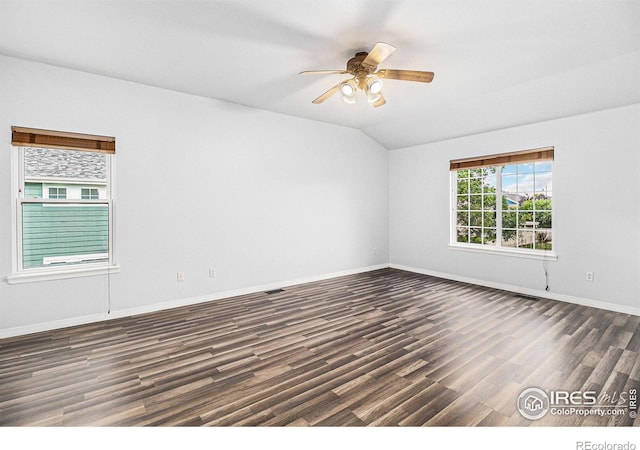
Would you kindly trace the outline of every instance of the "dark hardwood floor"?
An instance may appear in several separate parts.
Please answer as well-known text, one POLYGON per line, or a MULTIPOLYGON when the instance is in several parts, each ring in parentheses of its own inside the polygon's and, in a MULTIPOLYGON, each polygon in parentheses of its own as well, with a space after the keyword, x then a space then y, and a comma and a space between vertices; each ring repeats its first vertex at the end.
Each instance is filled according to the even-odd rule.
POLYGON ((520 391, 533 386, 548 390, 586 390, 618 393, 640 388, 640 317, 542 299, 524 298, 515 294, 392 269, 387 269, 290 287, 278 294, 259 293, 94 324, 0 340, 0 425, 141 426, 145 425, 390 426, 523 426, 640 425, 626 414, 622 416, 547 415, 538 421, 523 419, 515 407, 520 391))

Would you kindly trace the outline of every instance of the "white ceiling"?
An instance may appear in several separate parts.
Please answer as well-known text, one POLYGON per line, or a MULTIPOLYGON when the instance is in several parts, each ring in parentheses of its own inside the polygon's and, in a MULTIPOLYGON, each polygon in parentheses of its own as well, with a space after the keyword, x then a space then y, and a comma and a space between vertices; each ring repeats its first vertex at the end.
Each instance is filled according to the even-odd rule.
POLYGON ((640 102, 640 1, 495 0, 491 1, 309 0, 159 1, 0 1, 0 54, 7 55, 218 99, 290 115, 357 128, 387 148, 397 148, 640 102), (364 102, 348 106, 337 94, 319 106, 310 101, 343 79, 345 75, 299 76, 298 71, 317 69, 342 69, 356 51, 367 51, 380 40, 398 48, 380 67, 435 71, 432 84, 387 80, 384 89, 388 104, 376 110, 364 102))

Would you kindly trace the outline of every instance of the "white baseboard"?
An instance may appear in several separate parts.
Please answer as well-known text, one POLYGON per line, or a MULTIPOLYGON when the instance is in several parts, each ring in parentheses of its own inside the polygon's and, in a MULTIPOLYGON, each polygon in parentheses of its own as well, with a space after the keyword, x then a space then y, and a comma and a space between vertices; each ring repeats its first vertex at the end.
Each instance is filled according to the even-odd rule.
POLYGON ((179 299, 167 302, 159 303, 121 310, 112 311, 108 318, 118 318, 147 313, 184 306, 187 306, 210 301, 267 291, 284 287, 324 280, 381 269, 390 267, 387 263, 378 265, 312 276, 260 285, 232 290, 218 292, 207 295, 195 297, 179 299))
POLYGON ((527 288, 500 283, 493 282, 446 273, 439 272, 426 269, 422 269, 396 264, 388 264, 392 268, 451 280, 513 292, 520 294, 577 304, 615 312, 623 313, 640 316, 640 308, 636 307, 588 299, 562 294, 527 288))
POLYGON ((0 339, 30 334, 57 329, 98 322, 106 320, 109 318, 106 313, 98 313, 96 314, 88 315, 34 324, 0 330, 0 339))
POLYGON ((207 295, 178 299, 166 302, 151 304, 139 307, 111 311, 111 313, 101 313, 17 327, 0 330, 0 339, 86 324, 164 310, 232 297, 256 293, 294 285, 313 282, 381 269, 390 267, 387 263, 377 265, 294 279, 232 290, 218 292, 207 295))
POLYGON ((111 311, 111 314, 101 313, 0 330, 0 339, 86 324, 158 311, 243 295, 251 294, 289 286, 324 280, 391 267, 392 268, 457 281, 513 292, 525 295, 560 301, 617 312, 640 316, 640 308, 599 301, 527 288, 466 277, 458 275, 411 267, 398 264, 380 264, 371 266, 288 280, 232 290, 213 293, 209 295, 178 299, 166 302, 152 304, 139 307, 111 311))

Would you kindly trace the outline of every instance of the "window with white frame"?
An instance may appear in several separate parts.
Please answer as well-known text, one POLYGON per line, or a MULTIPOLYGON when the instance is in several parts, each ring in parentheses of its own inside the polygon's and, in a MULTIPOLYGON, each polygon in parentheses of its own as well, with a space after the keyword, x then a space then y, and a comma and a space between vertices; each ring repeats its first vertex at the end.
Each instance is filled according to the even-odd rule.
POLYGON ((87 200, 95 199, 99 199, 99 192, 98 188, 81 188, 81 198, 87 200))
POLYGON ((553 147, 468 159, 450 161, 452 193, 451 236, 450 245, 455 248, 497 251, 535 255, 553 256, 553 216, 552 199, 553 147))
POLYGON ((13 274, 8 279, 9 283, 45 279, 66 278, 70 276, 110 272, 115 271, 113 245, 113 169, 115 154, 115 138, 12 127, 14 193, 16 198, 13 214, 14 243, 13 274))
POLYGON ((49 187, 48 190, 48 198, 53 199, 65 199, 66 197, 66 188, 64 187, 49 187))

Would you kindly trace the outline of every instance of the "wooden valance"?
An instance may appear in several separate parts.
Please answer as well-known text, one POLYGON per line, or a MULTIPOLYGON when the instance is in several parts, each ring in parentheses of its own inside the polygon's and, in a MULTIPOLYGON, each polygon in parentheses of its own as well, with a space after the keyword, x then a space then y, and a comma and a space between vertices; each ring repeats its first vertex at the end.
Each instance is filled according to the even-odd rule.
POLYGON ((492 155, 480 157, 454 160, 450 160, 450 170, 457 170, 493 166, 550 160, 554 160, 554 147, 543 148, 492 155))
POLYGON ((56 131, 12 126, 12 145, 19 146, 27 146, 76 150, 115 154, 115 137, 56 131))

